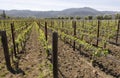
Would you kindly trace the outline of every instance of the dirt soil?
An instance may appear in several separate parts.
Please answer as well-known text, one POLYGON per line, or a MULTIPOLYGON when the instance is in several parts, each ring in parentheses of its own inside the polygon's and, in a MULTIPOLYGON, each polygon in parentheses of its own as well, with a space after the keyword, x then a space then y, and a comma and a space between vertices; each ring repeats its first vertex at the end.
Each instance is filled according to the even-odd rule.
POLYGON ((52 78, 52 71, 51 67, 52 68, 51 64, 46 58, 46 53, 42 46, 39 45, 41 45, 39 41, 38 40, 38 34, 35 29, 35 27, 33 27, 30 37, 26 44, 26 48, 25 46, 26 50, 25 53, 21 54, 22 55, 19 61, 19 65, 20 71, 19 71, 20 73, 19 74, 15 74, 11 73, 8 71, 7 70, 5 66, 4 67, 2 63, 2 69, 0 70, 1 74, 0 72, 0 78, 52 78))
MULTIPOLYGON (((50 62, 46 57, 46 53, 42 46, 41 45, 39 40, 38 39, 38 35, 39 35, 36 31, 34 26, 33 28, 30 37, 26 44, 26 48, 25 53, 21 54, 21 59, 20 57, 19 63, 20 73, 16 74, 11 73, 6 69, 4 61, 2 64, 0 62, 0 78, 53 78, 52 71, 52 66, 50 62)), ((59 39, 58 46, 58 60, 59 74, 59 78, 115 78, 110 75, 109 75, 102 71, 98 68, 97 67, 93 67, 91 62, 90 62, 82 55, 80 55, 79 51, 73 51, 73 48, 59 39)), ((50 44, 52 40, 51 41, 52 33, 49 31, 48 30, 49 35, 48 39, 50 39, 49 42, 50 44)))
MULTIPOLYGON (((113 77, 109 75, 108 75, 100 70, 98 69, 100 68, 95 68, 93 67, 91 62, 88 62, 88 59, 84 58, 83 55, 80 55, 80 52, 76 50, 77 51, 73 51, 73 48, 69 45, 65 43, 59 39, 58 44, 59 44, 58 47, 58 59, 59 65, 58 63, 59 69, 59 78, 115 78, 113 77)), ((52 36, 51 32, 52 31, 48 30, 48 33, 50 37, 52 36)), ((51 42, 51 41, 52 40, 48 41, 51 42)))
MULTIPOLYGON (((100 68, 100 70, 104 71, 106 74, 109 74, 115 77, 116 78, 120 77, 120 60, 119 62, 120 58, 120 45, 118 45, 111 43, 107 43, 106 48, 107 49, 109 50, 109 54, 107 56, 97 57, 94 62, 93 66, 95 66, 96 68, 96 66, 100 68)), ((83 52, 80 52, 80 54, 89 60, 92 58, 92 52, 90 51, 85 50, 83 46, 81 51, 83 52)), ((91 43, 95 45, 96 44, 96 40, 92 39, 92 41, 86 36, 85 35, 84 40, 87 41, 89 43, 91 43)), ((79 51, 79 45, 78 43, 77 48, 79 51)), ((118 44, 120 42, 120 38, 119 37, 118 44)), ((114 42, 115 42, 115 38, 114 40, 111 41, 114 42)), ((67 42, 72 43, 70 41, 67 42)))
POLYGON ((113 78, 113 77, 108 75, 104 73, 98 69, 94 68, 91 63, 89 63, 86 59, 82 57, 78 51, 73 51, 73 50, 69 45, 62 43, 64 42, 59 41, 59 68, 61 72, 62 72, 64 77, 67 78, 113 78))

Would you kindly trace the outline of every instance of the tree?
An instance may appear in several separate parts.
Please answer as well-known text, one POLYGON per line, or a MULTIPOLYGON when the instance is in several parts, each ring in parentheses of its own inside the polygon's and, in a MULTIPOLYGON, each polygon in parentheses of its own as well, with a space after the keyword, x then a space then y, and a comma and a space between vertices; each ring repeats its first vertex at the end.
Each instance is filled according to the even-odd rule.
POLYGON ((8 19, 12 17, 6 15, 5 11, 4 10, 2 14, 0 14, 0 18, 3 19, 8 19))
POLYGON ((109 20, 112 19, 112 15, 105 15, 104 18, 105 20, 109 20))
POLYGON ((115 14, 115 19, 120 19, 120 14, 115 14))
POLYGON ((61 19, 61 17, 58 17, 58 19, 61 19))
POLYGON ((69 19, 70 18, 66 16, 65 19, 69 19))
POLYGON ((79 16, 74 17, 78 20, 80 20, 82 18, 79 16))
POLYGON ((88 16, 88 19, 91 20, 93 19, 93 16, 88 16))
POLYGON ((61 17, 61 19, 64 19, 64 17, 61 17))
POLYGON ((103 16, 101 15, 97 16, 96 15, 96 19, 101 20, 103 20, 103 16))
POLYGON ((1 15, 3 19, 6 19, 6 14, 4 10, 2 15, 1 15))
POLYGON ((75 18, 71 16, 70 17, 71 20, 75 18))
POLYGON ((86 20, 88 20, 88 17, 86 16, 83 18, 86 20))

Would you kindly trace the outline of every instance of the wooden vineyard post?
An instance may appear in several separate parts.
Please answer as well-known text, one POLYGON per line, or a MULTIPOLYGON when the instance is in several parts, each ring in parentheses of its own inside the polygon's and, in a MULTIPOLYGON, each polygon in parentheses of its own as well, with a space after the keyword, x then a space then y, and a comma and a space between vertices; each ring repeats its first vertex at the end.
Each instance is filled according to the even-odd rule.
POLYGON ((5 62, 6 60, 6 66, 8 70, 11 70, 12 69, 10 59, 9 51, 8 47, 8 43, 6 33, 6 31, 2 31, 0 32, 1 34, 1 39, 4 52, 5 62))
POLYGON ((115 19, 115 26, 117 26, 117 19, 115 19))
POLYGON ((14 50, 14 52, 15 58, 17 56, 16 51, 15 39, 14 35, 15 37, 14 27, 14 23, 11 23, 11 26, 12 38, 14 50))
POLYGON ((40 20, 38 23, 39 29, 41 25, 40 22, 40 20))
MULTIPOLYGON (((65 24, 64 20, 62 20, 62 32, 64 30, 64 26, 65 24)), ((63 39, 65 43, 66 41, 65 36, 63 39)))
POLYGON ((92 27, 93 26, 94 20, 90 20, 91 22, 92 27))
POLYGON ((110 21, 108 19, 107 23, 108 21, 108 28, 110 24, 109 23, 110 21))
POLYGON ((52 62, 53 60, 53 78, 58 78, 58 52, 57 54, 58 50, 58 33, 56 32, 53 33, 52 43, 53 57, 52 62))
MULTIPOLYGON (((84 25, 85 27, 84 22, 86 21, 82 20, 81 22, 82 26, 82 29, 84 29, 84 25)), ((82 41, 84 36, 84 35, 82 35, 81 38, 82 41)))
POLYGON ((60 21, 58 21, 58 25, 57 32, 60 28, 60 21))
POLYGON ((62 19, 62 29, 64 26, 64 21, 62 19))
POLYGON ((51 22, 51 28, 52 26, 52 20, 51 22))
MULTIPOLYGON (((74 29, 74 33, 73 34, 75 38, 76 36, 76 21, 73 21, 72 24, 74 29)), ((75 39, 73 42, 73 49, 75 52, 75 39)))
POLYGON ((47 22, 45 22, 45 36, 47 42, 47 22))
POLYGON ((84 23, 85 21, 83 20, 82 25, 84 28, 84 23))
POLYGON ((97 31, 97 40, 96 45, 98 48, 99 40, 99 34, 100 24, 100 20, 98 20, 98 24, 97 31))
MULTIPOLYGON (((66 32, 64 30, 65 23, 63 19, 62 21, 62 32, 63 30, 65 34, 66 32)), ((65 44, 66 43, 66 39, 64 35, 63 41, 64 39, 65 44)))
POLYGON ((120 25, 120 21, 119 19, 117 29, 116 40, 116 45, 118 45, 118 41, 119 33, 120 25))
MULTIPOLYGON (((110 24, 110 20, 107 20, 107 25, 109 28, 110 24)), ((107 40, 105 43, 104 41, 104 45, 103 48, 105 49, 107 44, 107 40)))
POLYGON ((25 22, 26 28, 29 26, 27 22, 25 22))
POLYGON ((54 21, 55 20, 51 21, 51 27, 54 27, 54 21))
POLYGON ((3 23, 4 28, 3 26, 4 30, 5 32, 6 25, 5 24, 5 20, 3 23))

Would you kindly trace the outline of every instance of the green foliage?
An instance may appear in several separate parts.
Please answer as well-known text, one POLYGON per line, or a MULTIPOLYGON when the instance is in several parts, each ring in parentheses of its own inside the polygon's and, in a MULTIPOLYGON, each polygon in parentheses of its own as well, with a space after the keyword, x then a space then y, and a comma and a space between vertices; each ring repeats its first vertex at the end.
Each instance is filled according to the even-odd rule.
POLYGON ((104 15, 104 17, 102 17, 106 20, 108 20, 112 19, 112 15, 104 15))
POLYGON ((48 45, 48 41, 46 41, 44 31, 42 31, 42 28, 41 30, 37 24, 35 25, 36 27, 36 29, 39 34, 39 40, 41 44, 41 46, 43 46, 46 51, 46 52, 48 56, 48 51, 51 51, 52 47, 51 45, 48 45))
POLYGON ((96 16, 96 19, 101 20, 103 20, 104 19, 102 15, 100 16, 96 16))
POLYGON ((101 48, 98 48, 88 43, 84 40, 81 41, 81 40, 72 36, 66 34, 62 32, 63 33, 59 32, 58 32, 60 36, 60 33, 63 39, 65 37, 71 39, 71 40, 75 40, 77 44, 78 43, 80 45, 85 45, 83 46, 87 49, 85 50, 92 51, 94 53, 92 54, 98 56, 102 55, 106 55, 108 52, 108 50, 105 50, 101 48))
MULTIPOLYGON (((84 21, 84 27, 83 25, 83 21, 77 21, 76 23, 78 27, 77 26, 77 30, 76 30, 78 35, 76 37, 72 36, 73 32, 72 23, 72 21, 67 21, 69 20, 64 21, 64 25, 63 28, 61 23, 60 23, 56 20, 54 20, 54 26, 48 26, 48 30, 49 29, 53 31, 57 31, 58 33, 61 38, 62 39, 67 38, 65 39, 69 39, 69 41, 74 41, 79 45, 83 45, 86 51, 92 52, 93 53, 93 57, 106 55, 108 54, 108 50, 103 48, 104 44, 107 44, 107 39, 109 39, 111 35, 112 37, 113 35, 114 34, 110 34, 108 30, 109 27, 105 26, 107 25, 101 25, 108 22, 104 21, 104 23, 102 20, 101 24, 102 23, 100 26, 100 36, 103 34, 104 34, 104 38, 102 35, 102 39, 99 44, 99 47, 96 47, 92 45, 92 41, 91 43, 89 43, 81 38, 85 36, 86 36, 91 40, 96 38, 97 28, 97 20, 91 21, 84 21), (101 31, 103 30, 105 31, 104 33, 101 31)), ((111 30, 113 31, 109 31, 112 33, 116 31, 115 30, 113 26, 114 26, 114 21, 112 22, 110 22, 111 30)), ((40 20, 43 22, 44 24, 44 20, 40 20)), ((49 22, 51 20, 47 20, 49 24, 49 22)))
POLYGON ((71 20, 75 18, 71 16, 70 17, 71 20))
POLYGON ((0 14, 0 19, 9 19, 10 17, 11 16, 7 16, 5 12, 5 11, 4 9, 2 14, 0 14))
POLYGON ((30 26, 26 29, 24 30, 19 34, 18 35, 15 41, 15 43, 19 45, 23 42, 25 42, 26 38, 26 37, 31 30, 32 29, 32 25, 30 26))
POLYGON ((115 19, 120 19, 120 14, 115 14, 115 19))
POLYGON ((92 20, 93 18, 93 16, 87 16, 83 19, 88 20, 92 20))

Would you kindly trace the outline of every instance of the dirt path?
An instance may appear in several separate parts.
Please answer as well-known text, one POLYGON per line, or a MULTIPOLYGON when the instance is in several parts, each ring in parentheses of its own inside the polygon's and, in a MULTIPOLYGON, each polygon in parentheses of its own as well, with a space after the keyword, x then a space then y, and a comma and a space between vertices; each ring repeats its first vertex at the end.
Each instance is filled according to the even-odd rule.
POLYGON ((19 68, 25 73, 18 74, 14 75, 16 74, 10 74, 8 73, 5 78, 48 78, 52 76, 51 67, 51 66, 50 62, 46 59, 46 54, 44 53, 46 53, 42 46, 41 46, 39 41, 38 40, 39 35, 38 34, 35 29, 35 27, 34 25, 29 39, 26 44, 26 54, 22 56, 19 62, 19 68))
POLYGON ((73 51, 73 48, 72 48, 68 45, 59 40, 59 57, 58 55, 59 59, 59 68, 62 72, 65 78, 113 78, 113 77, 106 74, 100 70, 96 68, 95 69, 92 65, 92 63, 90 63, 84 58, 80 55, 78 51, 73 51))

